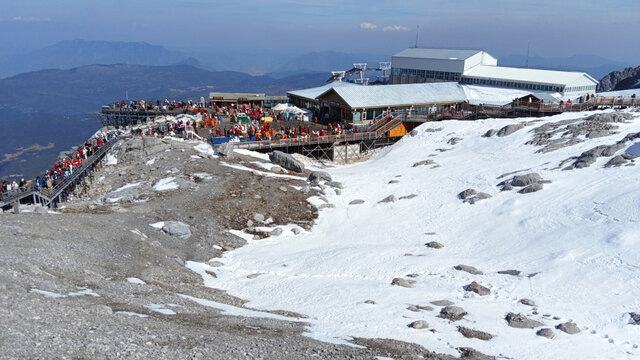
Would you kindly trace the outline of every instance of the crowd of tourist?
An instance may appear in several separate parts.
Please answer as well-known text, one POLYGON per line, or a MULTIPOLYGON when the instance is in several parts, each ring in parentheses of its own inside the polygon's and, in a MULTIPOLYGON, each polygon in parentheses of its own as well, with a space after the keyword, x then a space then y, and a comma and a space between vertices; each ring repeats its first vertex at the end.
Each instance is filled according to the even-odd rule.
POLYGON ((33 180, 26 180, 23 178, 20 182, 3 180, 1 184, 1 192, 2 200, 13 196, 21 192, 32 190, 41 191, 44 189, 52 189, 57 185, 63 182, 70 177, 76 170, 81 168, 84 162, 103 146, 107 143, 118 137, 123 133, 119 130, 115 130, 109 132, 98 134, 85 142, 70 154, 54 162, 53 166, 37 177, 33 180))

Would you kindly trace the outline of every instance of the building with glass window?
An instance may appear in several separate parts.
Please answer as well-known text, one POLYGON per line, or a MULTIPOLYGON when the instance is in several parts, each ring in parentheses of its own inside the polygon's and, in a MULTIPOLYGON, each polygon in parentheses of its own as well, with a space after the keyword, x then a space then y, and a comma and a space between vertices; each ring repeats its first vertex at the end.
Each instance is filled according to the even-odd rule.
POLYGON ((575 72, 506 67, 498 66, 496 58, 481 50, 466 50, 409 48, 392 56, 390 84, 398 84, 455 81, 465 84, 471 84, 537 91, 554 91, 566 96, 590 93, 595 93, 597 80, 585 73, 575 72))

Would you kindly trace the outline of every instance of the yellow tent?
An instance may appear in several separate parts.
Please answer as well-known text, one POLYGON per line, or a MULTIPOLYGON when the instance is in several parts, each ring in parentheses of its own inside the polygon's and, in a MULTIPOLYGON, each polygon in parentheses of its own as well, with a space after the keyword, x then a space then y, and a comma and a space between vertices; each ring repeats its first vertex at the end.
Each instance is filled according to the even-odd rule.
POLYGON ((264 122, 272 122, 273 120, 273 118, 271 117, 263 117, 260 119, 264 122))

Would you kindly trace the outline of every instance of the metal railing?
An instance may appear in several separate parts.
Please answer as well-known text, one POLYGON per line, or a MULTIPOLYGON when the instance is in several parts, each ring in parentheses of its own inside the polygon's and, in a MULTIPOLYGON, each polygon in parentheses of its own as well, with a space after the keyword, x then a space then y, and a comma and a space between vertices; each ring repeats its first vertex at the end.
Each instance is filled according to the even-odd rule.
POLYGON ((281 139, 245 142, 231 142, 236 149, 258 149, 293 146, 310 145, 316 145, 339 142, 360 141, 373 140, 377 138, 376 134, 372 132, 361 132, 363 133, 320 136, 312 136, 287 139, 281 139))

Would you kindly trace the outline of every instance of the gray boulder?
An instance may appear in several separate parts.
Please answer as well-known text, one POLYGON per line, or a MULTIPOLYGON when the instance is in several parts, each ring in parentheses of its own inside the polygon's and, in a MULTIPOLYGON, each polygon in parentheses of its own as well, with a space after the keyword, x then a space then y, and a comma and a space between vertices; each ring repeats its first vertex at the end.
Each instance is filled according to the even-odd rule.
POLYGON ((391 283, 391 285, 395 286, 399 286, 408 288, 412 288, 413 287, 411 283, 405 279, 401 278, 394 278, 391 283))
POLYGON ((418 196, 419 195, 414 194, 411 194, 407 195, 399 197, 399 200, 412 199, 418 196))
POLYGON ((520 175, 515 175, 511 181, 511 185, 513 186, 520 187, 524 187, 532 184, 541 182, 542 178, 539 174, 535 173, 528 173, 530 174, 520 175))
POLYGON ((330 181, 326 183, 326 185, 335 189, 343 189, 343 184, 340 182, 334 181, 330 181))
POLYGON ((519 300, 520 303, 529 306, 534 306, 536 305, 534 301, 530 299, 526 298, 524 298, 519 300))
POLYGON ((504 271, 499 271, 496 273, 501 274, 515 276, 519 276, 521 273, 521 271, 517 270, 502 270, 504 271))
POLYGON ((432 160, 428 159, 426 160, 420 161, 413 164, 412 167, 417 167, 419 166, 432 165, 436 163, 432 160))
POLYGON ((532 329, 543 325, 543 323, 537 321, 529 318, 522 314, 508 313, 505 318, 508 324, 508 326, 516 328, 527 328, 532 329))
POLYGON ((229 142, 222 144, 218 146, 216 150, 217 150, 218 154, 223 156, 228 157, 232 156, 234 153, 234 147, 233 143, 229 142))
POLYGON ((445 306, 454 305, 454 303, 448 300, 435 300, 437 301, 433 301, 430 303, 436 306, 445 306))
POLYGON ((415 329, 425 329, 429 327, 429 324, 424 320, 416 320, 408 325, 408 327, 415 329))
POLYGON ((469 188, 459 193, 458 196, 460 199, 464 200, 476 194, 477 193, 476 190, 469 188))
POLYGON ((432 241, 425 244, 426 246, 431 248, 440 249, 444 247, 445 246, 440 243, 435 241, 432 241))
POLYGON ((395 196, 396 195, 390 195, 379 201, 377 202, 380 203, 386 203, 395 202, 397 200, 395 196))
POLYGON ((476 275, 483 275, 483 272, 472 266, 464 265, 460 264, 460 265, 453 266, 455 270, 467 272, 476 275))
POLYGON ((543 185, 540 183, 536 183, 527 186, 518 191, 518 193, 523 194, 531 193, 539 191, 543 189, 543 185))
POLYGON ((500 129, 497 133, 497 137, 502 137, 507 136, 525 127, 524 126, 523 124, 510 124, 500 129))
POLYGON ((464 337, 469 338, 474 338, 486 341, 491 340, 494 336, 486 332, 481 331, 468 328, 460 326, 457 327, 458 330, 464 337))
POLYGON ((453 321, 457 321, 463 318, 467 313, 463 308, 456 306, 447 306, 443 308, 442 308, 440 312, 439 317, 453 321))
POLYGON ((469 204, 473 204, 472 205, 479 201, 486 199, 488 199, 492 197, 491 195, 483 192, 479 192, 474 196, 470 198, 467 200, 469 204))
POLYGON ((349 202, 349 205, 359 205, 364 203, 365 201, 360 199, 356 199, 349 202))
POLYGON ((640 313, 630 312, 629 315, 630 315, 630 319, 629 323, 633 325, 640 325, 640 313))
POLYGON ((276 150, 269 154, 269 158, 271 162, 280 166, 288 170, 300 173, 300 172, 304 171, 305 167, 303 163, 296 159, 291 155, 276 150))
POLYGON ((161 230, 169 235, 179 237, 185 239, 189 238, 191 235, 190 227, 186 224, 181 222, 173 221, 166 221, 161 230))
POLYGON ((418 136, 418 131, 414 129, 414 131, 413 129, 410 133, 409 132, 410 136, 415 137, 417 134, 418 136))
POLYGON ((566 322, 556 326, 556 329, 558 329, 566 333, 571 335, 579 333, 581 331, 579 327, 574 323, 570 322, 566 322))
POLYGON ((555 334, 552 329, 548 328, 544 328, 539 330, 536 332, 536 335, 548 338, 549 339, 553 339, 555 336, 555 334))
POLYGON ((514 189, 514 188, 511 184, 507 183, 505 183, 502 188, 501 191, 510 191, 514 189))
POLYGON ((609 160, 604 166, 605 168, 614 167, 618 167, 628 162, 628 160, 621 155, 617 155, 609 160))
POLYGON ((253 220, 259 222, 264 222, 265 218, 263 214, 258 213, 254 213, 253 216, 253 220))
POLYGON ((493 129, 488 130, 483 136, 486 137, 491 137, 495 135, 496 133, 497 132, 493 129))
POLYGON ((321 181, 329 182, 332 181, 331 175, 328 173, 324 171, 312 171, 309 176, 308 179, 311 183, 317 183, 321 181))
POLYGON ((485 296, 490 294, 490 289, 474 281, 469 285, 467 286, 465 290, 467 291, 474 292, 481 296, 485 296))
POLYGON ((374 305, 376 304, 376 302, 372 300, 365 300, 364 303, 374 305))
POLYGON ((280 227, 277 227, 271 231, 270 234, 272 236, 278 236, 282 235, 283 231, 284 230, 280 227))
POLYGON ((463 140, 462 138, 454 137, 451 138, 446 142, 451 145, 455 145, 461 141, 462 140, 463 140))

